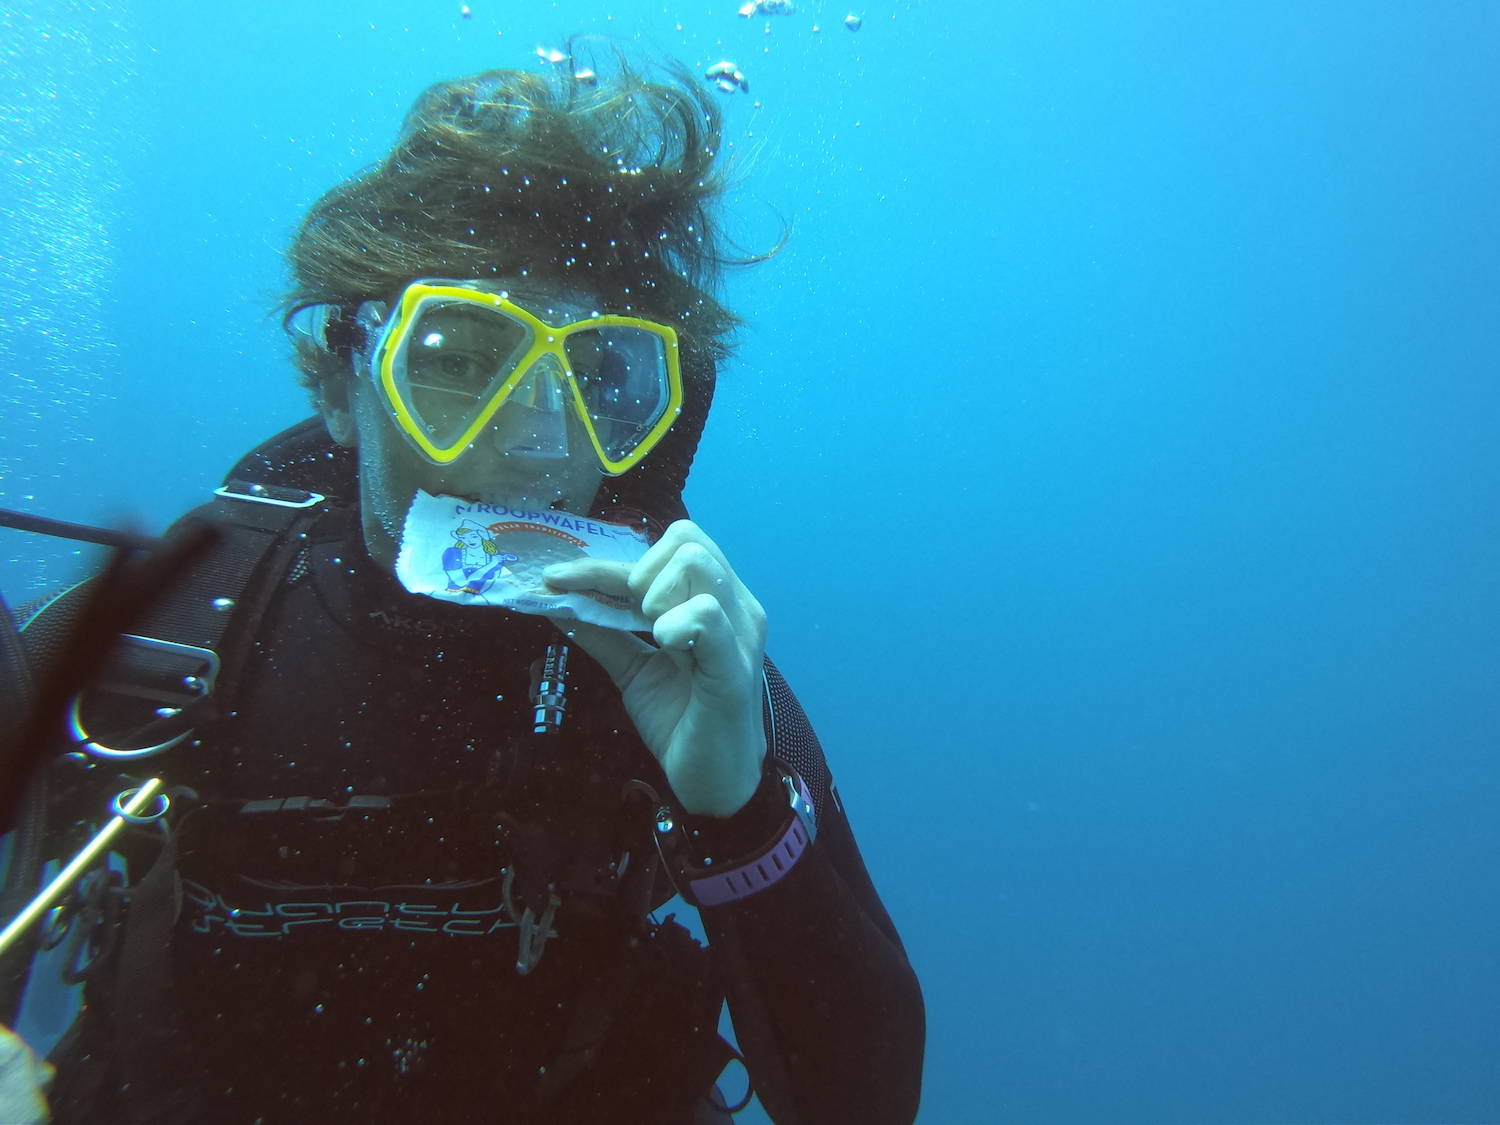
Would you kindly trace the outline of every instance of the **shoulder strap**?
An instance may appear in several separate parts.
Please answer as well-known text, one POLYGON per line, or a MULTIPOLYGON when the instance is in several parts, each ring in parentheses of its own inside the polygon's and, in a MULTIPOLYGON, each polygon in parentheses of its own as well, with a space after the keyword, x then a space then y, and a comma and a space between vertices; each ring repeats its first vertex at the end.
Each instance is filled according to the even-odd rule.
POLYGON ((80 712, 75 733, 86 739, 92 752, 106 756, 144 756, 180 741, 191 727, 206 718, 232 710, 246 656, 258 624, 303 550, 314 527, 337 505, 318 492, 232 480, 216 490, 215 499, 186 516, 174 528, 189 522, 210 522, 219 538, 177 586, 161 597, 122 644, 80 712), (163 704, 173 712, 167 719, 150 719, 163 704), (89 719, 108 715, 105 725, 96 732, 89 719))
POLYGON ((296 561, 313 526, 331 511, 351 502, 358 489, 354 451, 332 444, 322 420, 313 416, 275 435, 241 458, 211 501, 179 520, 173 531, 191 522, 209 522, 220 532, 219 541, 177 587, 159 600, 132 636, 126 638, 105 688, 136 703, 133 713, 140 716, 139 700, 179 709, 181 715, 152 724, 146 748, 168 744, 208 712, 231 710, 247 648, 262 616, 296 561))

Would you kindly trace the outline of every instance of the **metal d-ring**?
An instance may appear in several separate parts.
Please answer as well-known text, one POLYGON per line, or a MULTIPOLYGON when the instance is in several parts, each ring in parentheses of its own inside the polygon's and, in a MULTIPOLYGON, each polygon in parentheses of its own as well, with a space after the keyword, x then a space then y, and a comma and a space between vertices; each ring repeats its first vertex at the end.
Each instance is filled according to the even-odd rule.
POLYGON ((150 757, 177 746, 192 734, 192 727, 160 743, 140 748, 126 749, 107 746, 94 740, 83 725, 81 715, 82 695, 73 697, 69 718, 71 731, 74 739, 89 754, 111 759, 124 760, 150 757))
MULTIPOLYGON (((213 649, 125 633, 118 640, 126 650, 142 651, 156 661, 169 661, 183 673, 169 690, 158 687, 142 696, 173 705, 178 710, 211 694, 221 669, 220 659, 213 649)), ((95 740, 85 728, 82 717, 82 692, 72 698, 69 713, 69 724, 74 740, 91 755, 116 760, 126 760, 150 757, 177 746, 192 734, 191 727, 156 744, 142 747, 111 747, 95 740)), ((166 716, 173 712, 163 709, 157 713, 166 716)))
POLYGON ((163 818, 170 806, 170 801, 165 793, 156 792, 155 797, 160 807, 148 814, 132 813, 126 811, 132 800, 139 791, 140 787, 132 787, 116 795, 111 802, 110 809, 113 814, 128 822, 140 824, 152 823, 163 818))

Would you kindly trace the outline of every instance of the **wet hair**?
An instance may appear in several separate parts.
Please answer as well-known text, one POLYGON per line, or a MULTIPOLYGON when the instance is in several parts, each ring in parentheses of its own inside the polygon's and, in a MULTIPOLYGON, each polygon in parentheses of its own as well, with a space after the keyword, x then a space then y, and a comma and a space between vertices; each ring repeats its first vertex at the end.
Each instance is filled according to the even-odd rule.
MULTIPOLYGON (((643 76, 614 48, 593 51, 603 65, 585 67, 573 40, 566 60, 537 73, 501 69, 437 84, 418 96, 391 151, 379 163, 331 189, 311 207, 288 250, 294 285, 281 306, 287 315, 314 303, 353 307, 368 299, 390 300, 414 277, 478 278, 523 276, 595 293, 609 312, 632 313, 671 324, 680 332, 686 377, 709 381, 739 321, 715 296, 726 260, 715 206, 724 192, 721 115, 709 92, 682 65, 662 64, 643 76)), ((349 375, 348 361, 304 345, 297 349, 296 363, 315 399, 325 379, 349 375)))

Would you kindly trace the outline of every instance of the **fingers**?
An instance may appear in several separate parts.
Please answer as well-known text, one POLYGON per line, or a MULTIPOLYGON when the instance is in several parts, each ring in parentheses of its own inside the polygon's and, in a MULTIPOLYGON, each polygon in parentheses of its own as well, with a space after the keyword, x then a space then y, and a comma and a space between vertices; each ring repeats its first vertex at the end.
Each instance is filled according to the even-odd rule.
POLYGON ((730 622, 722 604, 709 594, 700 594, 686 602, 675 606, 656 619, 653 629, 653 637, 662 649, 691 655, 696 666, 698 687, 726 698, 742 694, 747 673, 749 652, 730 622))
MULTIPOLYGON (((765 640, 765 615, 762 607, 736 575, 718 546, 694 522, 677 520, 629 573, 629 587, 647 617, 655 620, 706 595, 718 603, 733 635, 758 652, 765 640)), ((710 615, 704 606, 688 615, 701 624, 710 615)))
POLYGON ((629 582, 632 565, 627 563, 585 557, 549 565, 543 572, 543 578, 549 587, 561 591, 591 590, 620 597, 634 597, 629 582))
POLYGON ((714 541, 693 521, 684 519, 673 522, 637 564, 637 570, 640 575, 654 577, 681 546, 690 543, 696 543, 714 556, 727 573, 731 571, 728 561, 714 541))
POLYGON ((631 574, 632 591, 638 596, 644 613, 652 619, 702 594, 731 601, 736 594, 731 583, 733 576, 716 555, 699 542, 689 541, 678 546, 664 561, 660 567, 644 568, 640 565, 631 574))
MULTIPOLYGON (((653 622, 705 595, 715 600, 729 626, 729 634, 757 653, 765 641, 765 615, 762 607, 740 580, 717 545, 696 524, 685 520, 675 522, 635 565, 586 557, 552 565, 543 572, 548 586, 559 591, 589 590, 630 600, 641 606, 642 613, 653 622)), ((702 606, 668 625, 666 635, 686 641, 695 627, 711 640, 718 634, 703 623, 714 616, 708 607, 702 606)))
POLYGON ((548 568, 543 575, 554 590, 590 591, 622 598, 636 605, 651 624, 652 637, 555 618, 554 622, 603 667, 621 690, 625 706, 643 740, 660 761, 674 792, 685 808, 725 816, 740 808, 756 786, 767 743, 762 723, 761 681, 766 624, 763 608, 736 575, 718 546, 694 523, 679 520, 633 565, 580 559, 548 568))

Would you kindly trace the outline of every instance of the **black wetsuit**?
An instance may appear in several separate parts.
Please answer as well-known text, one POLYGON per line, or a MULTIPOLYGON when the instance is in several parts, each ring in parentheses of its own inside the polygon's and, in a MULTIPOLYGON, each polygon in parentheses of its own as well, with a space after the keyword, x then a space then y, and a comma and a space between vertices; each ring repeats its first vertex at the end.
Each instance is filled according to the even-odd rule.
MULTIPOLYGON (((234 711, 149 767, 198 795, 179 799, 172 852, 151 862, 114 972, 91 985, 88 1008, 58 1061, 57 1121, 241 1122, 430 1121, 687 1122, 727 1057, 713 1034, 724 995, 761 1100, 778 1123, 908 1122, 917 1110, 923 1038, 922 997, 895 930, 870 883, 818 747, 795 701, 771 670, 779 723, 791 732, 818 811, 818 839, 784 880, 756 895, 701 912, 711 947, 702 951, 679 925, 647 914, 672 891, 651 838, 658 810, 647 789, 670 793, 603 671, 576 646, 571 651, 567 717, 558 731, 534 734, 530 666, 561 634, 542 618, 462 608, 408 595, 367 560, 352 511, 326 518, 258 627, 234 711), (555 915, 534 968, 517 973, 519 912, 541 919, 556 894, 555 915)), ((789 815, 779 779, 768 773, 754 799, 730 820, 689 822, 692 861, 741 857, 765 845, 789 815)))

